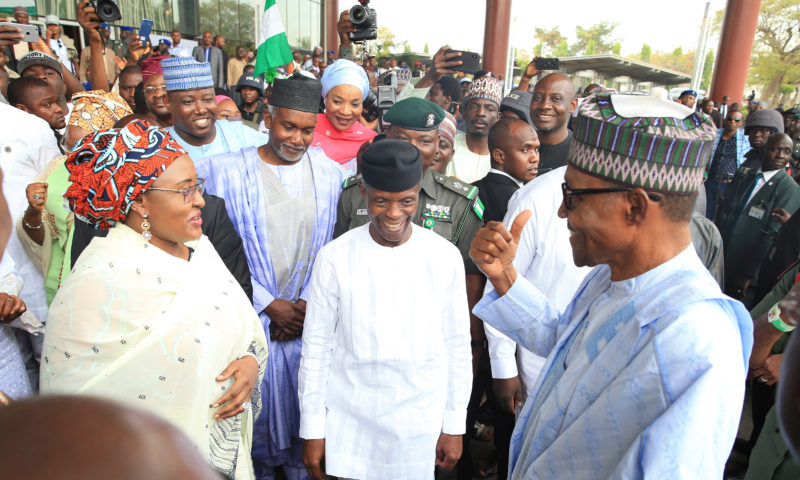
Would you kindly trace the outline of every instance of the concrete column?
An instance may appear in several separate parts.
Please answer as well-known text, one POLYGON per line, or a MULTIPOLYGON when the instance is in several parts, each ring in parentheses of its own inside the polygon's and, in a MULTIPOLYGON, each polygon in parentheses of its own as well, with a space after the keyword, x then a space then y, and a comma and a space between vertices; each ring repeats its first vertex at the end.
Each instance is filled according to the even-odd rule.
POLYGON ((332 50, 338 52, 339 37, 337 31, 337 25, 339 17, 339 4, 338 0, 324 0, 324 36, 325 42, 324 51, 332 50))
MULTIPOLYGON (((483 68, 497 75, 504 75, 506 70, 509 41, 509 29, 511 14, 511 0, 486 0, 486 14, 483 53, 483 68)), ((511 79, 503 79, 508 83, 511 79)))
POLYGON ((761 0, 728 0, 724 17, 711 86, 710 97, 716 101, 721 101, 723 96, 730 96, 730 103, 741 102, 745 87, 755 35, 758 24, 761 0))

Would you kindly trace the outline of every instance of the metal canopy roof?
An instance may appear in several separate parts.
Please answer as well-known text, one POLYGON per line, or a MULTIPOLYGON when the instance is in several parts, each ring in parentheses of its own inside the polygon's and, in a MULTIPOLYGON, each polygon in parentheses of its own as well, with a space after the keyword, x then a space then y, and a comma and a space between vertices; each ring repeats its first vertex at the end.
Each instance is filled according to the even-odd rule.
POLYGON ((580 71, 590 70, 609 78, 627 76, 637 82, 652 82, 659 85, 679 85, 691 82, 691 76, 686 74, 640 61, 611 54, 596 55, 560 58, 559 72, 573 74, 580 71))

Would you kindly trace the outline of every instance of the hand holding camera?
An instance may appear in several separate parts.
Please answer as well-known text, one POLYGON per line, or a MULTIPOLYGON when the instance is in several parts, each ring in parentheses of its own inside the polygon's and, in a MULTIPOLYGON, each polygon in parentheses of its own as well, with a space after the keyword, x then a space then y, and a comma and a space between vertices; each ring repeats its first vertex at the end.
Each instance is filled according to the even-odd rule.
POLYGON ((81 26, 86 32, 90 43, 97 42, 102 43, 103 41, 99 31, 101 22, 92 3, 92 0, 82 0, 78 6, 77 13, 78 21, 81 26))

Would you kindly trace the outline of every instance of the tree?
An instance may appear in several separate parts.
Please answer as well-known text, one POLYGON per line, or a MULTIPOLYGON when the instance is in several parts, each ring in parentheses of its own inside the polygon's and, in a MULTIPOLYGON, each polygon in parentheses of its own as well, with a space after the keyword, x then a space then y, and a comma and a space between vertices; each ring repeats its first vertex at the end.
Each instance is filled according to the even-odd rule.
POLYGON ((427 42, 425 42, 423 52, 427 54, 429 53, 429 46, 427 42))
POLYGON ((748 78, 751 84, 764 85, 760 99, 776 103, 781 95, 781 85, 791 85, 800 88, 800 20, 800 4, 795 0, 763 0, 761 8, 751 61, 751 66, 748 78))
POLYGON ((387 56, 391 55, 390 48, 396 46, 394 33, 386 27, 382 27, 378 26, 377 39, 371 44, 374 45, 375 51, 370 53, 376 54, 376 56, 387 56))
POLYGON ((620 55, 621 51, 621 44, 619 41, 615 43, 612 48, 612 53, 615 55, 620 55))
POLYGON ((594 55, 595 53, 595 40, 592 38, 590 38, 587 43, 584 53, 586 55, 594 55))
POLYGON ((541 42, 537 44, 534 51, 534 56, 537 57, 541 57, 543 54, 543 45, 541 42))
POLYGON ((647 44, 643 44, 640 54, 640 59, 645 62, 650 62, 652 51, 651 47, 647 44))
POLYGON ((549 30, 538 27, 535 30, 534 36, 542 46, 542 53, 550 55, 555 55, 555 50, 564 42, 566 42, 566 38, 560 32, 559 27, 555 27, 549 30))
POLYGON ((706 54, 701 82, 700 84, 700 88, 707 91, 709 90, 712 75, 713 71, 713 66, 715 59, 715 55, 713 50, 709 50, 706 54))
POLYGON ((612 39, 611 36, 618 25, 616 22, 601 22, 588 28, 584 28, 580 26, 576 26, 576 34, 577 40, 571 49, 573 54, 588 53, 590 41, 593 43, 593 53, 600 54, 610 53, 616 40, 612 39))
POLYGON ((405 42, 404 41, 403 49, 403 53, 410 53, 411 51, 411 47, 409 43, 405 42))
POLYGON ((569 46, 566 38, 564 38, 553 53, 553 57, 562 57, 571 56, 572 54, 569 48, 569 46))

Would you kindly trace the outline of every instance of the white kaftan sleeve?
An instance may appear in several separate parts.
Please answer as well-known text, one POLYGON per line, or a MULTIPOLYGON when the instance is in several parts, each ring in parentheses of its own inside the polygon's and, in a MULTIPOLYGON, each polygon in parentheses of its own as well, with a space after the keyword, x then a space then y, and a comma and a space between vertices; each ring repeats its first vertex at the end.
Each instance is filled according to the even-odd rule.
POLYGON ((467 409, 472 389, 472 357, 470 345, 470 320, 466 293, 465 276, 463 261, 456 249, 452 249, 454 267, 451 282, 453 295, 448 298, 449 302, 445 309, 442 324, 442 332, 445 344, 448 366, 448 374, 447 397, 443 419, 442 432, 451 435, 461 435, 465 433, 467 409))
POLYGON ((562 314, 550 305, 545 296, 521 275, 518 275, 516 280, 510 289, 501 297, 493 290, 486 294, 473 309, 474 314, 525 348, 542 357, 547 357, 558 340, 558 328, 562 323, 567 324, 567 319, 562 319, 562 314))
POLYGON ((326 393, 333 352, 335 330, 338 322, 339 296, 334 268, 328 254, 334 252, 328 248, 323 247, 317 257, 311 279, 303 332, 303 340, 298 382, 300 415, 299 436, 304 439, 318 439, 325 438, 326 409, 326 393))

